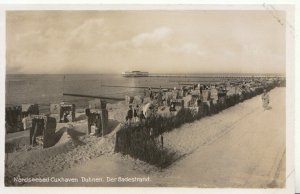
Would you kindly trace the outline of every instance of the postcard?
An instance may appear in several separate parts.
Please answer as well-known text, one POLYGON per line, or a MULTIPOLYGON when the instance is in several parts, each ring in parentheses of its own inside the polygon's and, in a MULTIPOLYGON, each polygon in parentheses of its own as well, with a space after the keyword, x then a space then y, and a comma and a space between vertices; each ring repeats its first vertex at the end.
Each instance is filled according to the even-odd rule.
POLYGON ((3 11, 5 42, 3 46, 5 53, 5 97, 3 110, 4 168, 3 183, 5 188, 75 187, 92 188, 152 188, 219 189, 243 189, 248 192, 259 189, 269 192, 280 191, 286 194, 294 188, 293 134, 294 88, 294 63, 293 59, 294 33, 294 16, 293 5, 263 5, 214 5, 106 6, 51 6, 7 7, 3 11))

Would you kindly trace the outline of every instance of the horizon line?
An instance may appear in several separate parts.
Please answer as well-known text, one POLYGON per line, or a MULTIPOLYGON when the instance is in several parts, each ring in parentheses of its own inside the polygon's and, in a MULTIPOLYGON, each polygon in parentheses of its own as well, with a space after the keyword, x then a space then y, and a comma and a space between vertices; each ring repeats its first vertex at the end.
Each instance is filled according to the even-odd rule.
MULTIPOLYGON (((215 72, 212 72, 208 73, 149 73, 149 76, 158 75, 206 75, 204 74, 211 75, 225 74, 229 75, 229 74, 233 75, 237 75, 237 74, 241 75, 245 74, 243 75, 286 75, 286 73, 239 73, 233 72, 235 73, 231 73, 225 72, 227 73, 222 72, 218 72, 214 73, 215 72)), ((120 73, 4 73, 7 75, 123 75, 120 73)))

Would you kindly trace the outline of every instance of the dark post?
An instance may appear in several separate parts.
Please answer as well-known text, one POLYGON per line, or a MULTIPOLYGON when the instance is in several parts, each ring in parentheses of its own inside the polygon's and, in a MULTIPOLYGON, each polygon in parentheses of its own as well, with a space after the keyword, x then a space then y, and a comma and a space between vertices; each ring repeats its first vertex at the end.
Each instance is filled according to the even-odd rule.
POLYGON ((89 135, 91 132, 91 122, 92 124, 91 120, 91 116, 90 109, 88 108, 86 109, 85 110, 86 115, 88 118, 88 127, 87 134, 89 135))

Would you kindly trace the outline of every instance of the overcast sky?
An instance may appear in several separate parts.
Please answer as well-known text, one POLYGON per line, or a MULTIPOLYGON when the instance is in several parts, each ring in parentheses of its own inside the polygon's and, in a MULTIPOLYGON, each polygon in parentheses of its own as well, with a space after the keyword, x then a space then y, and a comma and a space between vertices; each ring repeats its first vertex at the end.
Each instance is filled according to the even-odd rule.
POLYGON ((6 16, 7 24, 7 68, 7 73, 120 73, 124 71, 139 70, 154 73, 285 73, 285 26, 281 24, 285 17, 283 12, 278 12, 271 14, 267 11, 204 11, 197 11, 8 11, 6 16))

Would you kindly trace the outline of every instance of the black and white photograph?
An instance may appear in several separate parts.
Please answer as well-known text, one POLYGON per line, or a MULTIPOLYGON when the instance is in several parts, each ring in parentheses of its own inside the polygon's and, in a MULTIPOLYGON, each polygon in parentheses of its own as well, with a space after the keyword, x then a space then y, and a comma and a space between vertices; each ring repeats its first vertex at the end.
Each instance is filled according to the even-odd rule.
POLYGON ((289 11, 285 7, 262 4, 258 10, 250 5, 240 9, 209 7, 147 7, 139 8, 71 9, 9 9, 5 11, 5 93, 5 118, 4 154, 4 187, 137 187, 200 188, 271 189, 286 189, 289 169, 287 154, 288 136, 293 129, 288 127, 290 105, 287 101, 291 82, 287 73, 293 64, 286 61, 292 57, 287 45, 294 33, 289 11))

